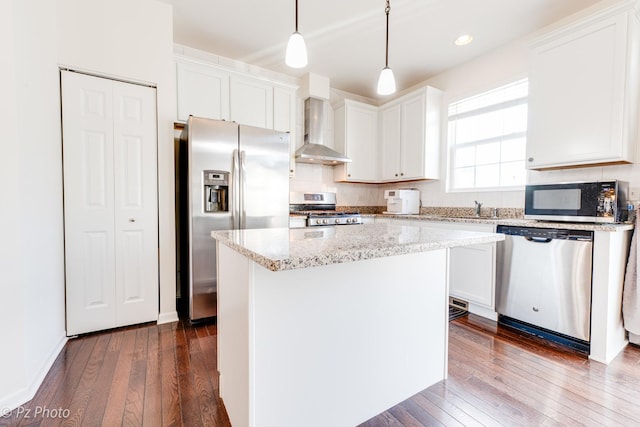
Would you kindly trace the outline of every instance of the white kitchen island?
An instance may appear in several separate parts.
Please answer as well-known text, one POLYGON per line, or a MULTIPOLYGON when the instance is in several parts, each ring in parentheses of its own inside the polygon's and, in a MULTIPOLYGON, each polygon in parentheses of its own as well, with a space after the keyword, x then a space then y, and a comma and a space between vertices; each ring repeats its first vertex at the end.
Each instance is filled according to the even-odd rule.
POLYGON ((211 232, 218 245, 218 367, 220 375, 220 394, 234 427, 355 426, 446 377, 448 324, 448 248, 504 240, 504 235, 385 224, 368 224, 297 229, 268 229, 221 231, 211 232))

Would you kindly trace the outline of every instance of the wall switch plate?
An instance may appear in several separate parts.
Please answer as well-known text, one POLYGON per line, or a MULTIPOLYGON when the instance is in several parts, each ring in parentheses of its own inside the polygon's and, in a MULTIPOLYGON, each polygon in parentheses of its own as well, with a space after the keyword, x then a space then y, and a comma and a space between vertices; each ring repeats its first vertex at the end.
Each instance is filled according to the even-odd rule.
POLYGON ((629 194, 627 198, 630 200, 640 200, 640 187, 630 187, 629 190, 629 194))

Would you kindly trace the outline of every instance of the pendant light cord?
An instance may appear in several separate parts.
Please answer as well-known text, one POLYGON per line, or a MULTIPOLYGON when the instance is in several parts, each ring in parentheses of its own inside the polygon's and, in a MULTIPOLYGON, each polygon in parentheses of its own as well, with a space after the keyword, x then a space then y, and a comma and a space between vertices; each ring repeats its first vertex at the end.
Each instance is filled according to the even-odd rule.
POLYGON ((295 3, 295 32, 298 32, 298 0, 296 0, 295 3))
POLYGON ((390 0, 386 0, 385 15, 386 13, 386 42, 385 63, 385 67, 388 67, 389 45, 389 22, 390 4, 390 0))

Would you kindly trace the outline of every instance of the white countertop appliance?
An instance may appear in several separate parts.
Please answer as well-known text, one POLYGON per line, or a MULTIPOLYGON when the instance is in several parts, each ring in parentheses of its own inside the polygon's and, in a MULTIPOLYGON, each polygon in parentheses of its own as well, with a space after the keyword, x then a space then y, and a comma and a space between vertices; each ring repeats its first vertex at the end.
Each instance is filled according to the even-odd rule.
POLYGON ((419 214, 420 206, 420 192, 416 189, 404 188, 406 189, 401 189, 385 190, 384 197, 387 201, 387 210, 382 213, 387 214, 419 214))

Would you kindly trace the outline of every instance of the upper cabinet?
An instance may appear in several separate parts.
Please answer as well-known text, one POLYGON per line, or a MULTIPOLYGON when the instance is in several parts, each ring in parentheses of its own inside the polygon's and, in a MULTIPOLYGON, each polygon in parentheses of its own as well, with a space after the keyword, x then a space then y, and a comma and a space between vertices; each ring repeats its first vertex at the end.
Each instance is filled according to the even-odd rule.
POLYGON ((442 91, 431 87, 426 87, 382 106, 380 110, 380 181, 398 181, 424 179, 437 179, 439 174, 440 119, 441 115, 442 91))
POLYGON ((532 169, 542 169, 603 164, 629 163, 634 161, 637 141, 639 60, 640 54, 638 15, 634 6, 637 2, 626 1, 603 10, 580 21, 552 32, 540 38, 531 46, 530 57, 528 133, 527 140, 527 168, 532 169))
POLYGON ((229 121, 229 73, 219 69, 202 64, 177 62, 176 66, 177 84, 177 121, 186 121, 190 115, 229 121))
POLYGON ((261 128, 273 129, 274 106, 273 103, 273 85, 261 81, 253 78, 242 76, 230 75, 230 120, 238 123, 261 128))
POLYGON ((246 125, 286 132, 290 132, 290 150, 292 155, 290 163, 291 175, 295 170, 295 163, 293 157, 295 150, 295 122, 296 92, 297 88, 273 82, 211 64, 205 64, 180 58, 176 60, 177 88, 177 121, 186 121, 190 115, 222 120, 227 120, 246 125))
POLYGON ((442 91, 431 87, 425 87, 378 107, 346 99, 344 105, 334 111, 335 134, 335 148, 352 159, 351 163, 335 167, 334 173, 336 181, 375 182, 395 182, 425 179, 439 179, 440 124, 442 107, 442 91))
POLYGON ((367 182, 378 182, 377 151, 378 107, 347 99, 344 104, 334 111, 334 141, 335 149, 350 158, 352 162, 334 167, 334 178, 338 181, 367 182))

